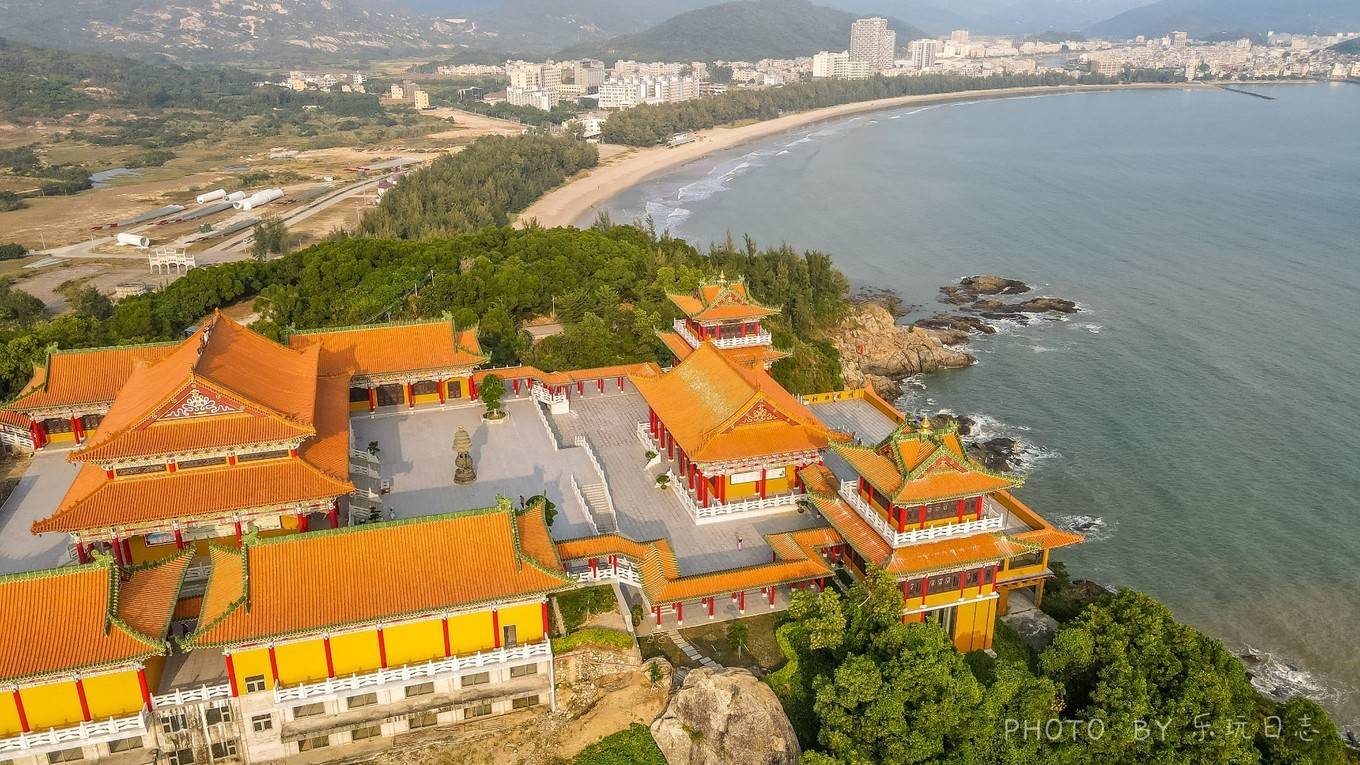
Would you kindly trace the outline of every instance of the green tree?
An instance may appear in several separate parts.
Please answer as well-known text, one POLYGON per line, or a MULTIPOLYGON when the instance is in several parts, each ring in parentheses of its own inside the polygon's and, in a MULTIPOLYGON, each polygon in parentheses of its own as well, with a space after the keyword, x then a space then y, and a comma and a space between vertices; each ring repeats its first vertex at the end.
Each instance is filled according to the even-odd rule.
POLYGON ((477 391, 486 408, 486 416, 491 419, 498 419, 504 416, 503 405, 503 399, 506 393, 506 387, 503 381, 498 375, 488 374, 483 380, 477 391))
POLYGON ((1347 761, 1347 753, 1336 727, 1325 710, 1314 701, 1296 697, 1278 706, 1264 723, 1256 741, 1263 765, 1341 765, 1347 761))
POLYGON ((736 650, 740 658, 749 638, 750 631, 749 626, 744 621, 738 620, 729 621, 726 631, 726 640, 731 647, 736 650))
POLYGON ((94 286, 85 286, 76 291, 72 299, 71 306, 78 315, 100 320, 108 319, 113 314, 113 305, 109 298, 94 286))
POLYGON ((263 220, 255 225, 253 230, 254 234, 251 251, 253 257, 260 261, 266 260, 270 254, 282 254, 287 252, 287 231, 285 222, 275 216, 263 220))
POLYGON ((1086 721, 1100 720, 1107 734, 1084 743, 1084 753, 1100 762, 1119 763, 1152 762, 1239 763, 1256 761, 1253 739, 1262 724, 1256 709, 1257 696, 1241 663, 1221 643, 1188 626, 1176 622, 1168 608, 1144 594, 1125 590, 1107 601, 1092 604, 1058 630, 1052 643, 1040 657, 1041 674, 1062 685, 1067 703, 1065 716, 1086 721), (1153 721, 1167 726, 1164 735, 1139 735, 1153 721))

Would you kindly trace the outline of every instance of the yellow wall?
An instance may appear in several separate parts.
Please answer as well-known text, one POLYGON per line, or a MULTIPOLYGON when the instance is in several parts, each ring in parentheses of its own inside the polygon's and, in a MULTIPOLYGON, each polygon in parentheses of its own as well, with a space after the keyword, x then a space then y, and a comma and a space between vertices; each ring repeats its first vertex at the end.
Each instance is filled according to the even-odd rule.
POLYGON ((49 433, 48 438, 48 443, 74 443, 74 433, 70 431, 65 432, 55 433, 49 433))
POLYGON ((12 691, 5 689, 0 697, 0 737, 8 737, 22 731, 12 691))
MULTIPOLYGON (((327 678, 327 668, 324 645, 320 638, 301 642, 280 644, 274 648, 281 682, 287 685, 327 678)), ((266 649, 265 656, 266 675, 268 671, 268 657, 266 649)))
POLYGON ((273 688, 273 681, 267 649, 258 649, 247 651, 235 652, 231 655, 236 684, 237 693, 245 693, 245 682, 246 678, 259 675, 264 677, 267 687, 273 688))
POLYGON ((959 606, 956 611, 954 625, 954 643, 958 651, 967 652, 991 648, 995 624, 997 600, 993 599, 959 606))
MULTIPOLYGON (((753 481, 746 483, 733 484, 729 482, 727 488, 727 498, 730 503, 743 499, 759 496, 759 481, 753 481)), ((795 471, 794 465, 785 465, 785 476, 781 478, 766 478, 766 496, 773 496, 788 492, 791 485, 791 477, 795 471)))
POLYGON ((122 672, 88 677, 83 680, 92 718, 97 719, 113 716, 125 716, 135 714, 144 707, 138 677, 135 671, 122 672))
POLYGON ((1005 560, 1002 568, 998 575, 1001 581, 1024 578, 1043 574, 1048 568, 1050 551, 1044 550, 1039 563, 1027 566, 1011 567, 1011 559, 1005 560))
POLYGON ((444 657, 443 633, 440 619, 393 626, 384 629, 384 639, 388 664, 394 666, 427 661, 444 657))
POLYGON ((523 643, 537 642, 544 637, 542 626, 542 609, 540 603, 531 603, 500 610, 500 624, 502 628, 510 623, 516 625, 517 638, 518 642, 523 643))
MULTIPOLYGON (((368 672, 381 667, 376 629, 359 632, 336 635, 331 638, 332 661, 336 676, 368 672)), ((325 678, 324 654, 320 669, 322 678, 325 678)), ((280 656, 281 667, 283 660, 280 656)))
POLYGON ((74 681, 69 681, 20 689, 23 703, 31 730, 36 731, 53 727, 63 727, 83 722, 83 716, 74 681))
POLYGON ((456 616, 449 618, 450 645, 453 653, 461 655, 494 648, 491 611, 480 612, 456 616))

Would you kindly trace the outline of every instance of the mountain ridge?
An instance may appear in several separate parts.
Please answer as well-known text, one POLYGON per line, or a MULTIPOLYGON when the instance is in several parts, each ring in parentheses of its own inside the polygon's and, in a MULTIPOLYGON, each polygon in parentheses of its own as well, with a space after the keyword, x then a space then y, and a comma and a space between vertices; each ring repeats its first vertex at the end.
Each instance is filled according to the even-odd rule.
POLYGON ((1160 36, 1174 30, 1186 31, 1193 37, 1239 34, 1245 36, 1273 31, 1287 33, 1329 34, 1360 28, 1360 4, 1352 0, 1309 0, 1306 10, 1297 0, 1160 0, 1151 4, 1132 9, 1092 26, 1090 31, 1101 36, 1125 39, 1139 35, 1160 36))

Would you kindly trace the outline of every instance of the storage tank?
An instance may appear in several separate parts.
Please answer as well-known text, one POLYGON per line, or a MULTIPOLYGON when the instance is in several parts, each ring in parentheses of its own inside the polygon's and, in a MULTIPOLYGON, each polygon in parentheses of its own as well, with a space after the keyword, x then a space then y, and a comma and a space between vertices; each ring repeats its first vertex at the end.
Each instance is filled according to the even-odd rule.
POLYGON ((197 196, 195 201, 199 204, 203 204, 223 199, 228 195, 225 189, 217 189, 197 196))
POLYGON ((224 201, 233 203, 246 198, 247 194, 243 191, 235 191, 228 194, 224 197, 224 201))
POLYGON ((150 246, 150 241, 148 237, 140 235, 128 233, 118 233, 116 236, 116 244, 126 246, 132 246, 140 248, 146 248, 150 246))
POLYGON ((261 191, 234 203, 234 206, 237 210, 248 211, 281 198, 283 197, 283 190, 278 188, 261 191))

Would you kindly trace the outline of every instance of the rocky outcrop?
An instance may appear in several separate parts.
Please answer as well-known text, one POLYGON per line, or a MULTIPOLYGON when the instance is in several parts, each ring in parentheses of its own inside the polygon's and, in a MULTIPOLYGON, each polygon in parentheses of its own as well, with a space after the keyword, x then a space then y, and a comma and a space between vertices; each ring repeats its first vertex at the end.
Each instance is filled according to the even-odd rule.
POLYGON ((1062 313, 1067 314, 1076 313, 1079 309, 1075 302, 1064 299, 1052 297, 1038 297, 1017 303, 1007 303, 994 299, 979 300, 968 306, 965 310, 981 311, 984 315, 993 314, 1005 315, 1023 313, 1062 313))
POLYGON ((1021 281, 993 275, 980 275, 962 278, 959 284, 940 288, 947 302, 962 305, 972 302, 985 295, 1015 295, 1029 292, 1032 287, 1021 281))
POLYGON ((840 353, 843 379, 847 387, 854 388, 872 384, 879 393, 890 400, 900 394, 900 380, 915 374, 970 365, 975 360, 972 356, 947 347, 924 329, 898 325, 886 308, 870 303, 851 307, 848 314, 832 334, 831 341, 840 353))
POLYGON ((680 687, 674 691, 664 712, 651 725, 651 733, 669 765, 795 765, 802 756, 795 733, 773 691, 745 669, 697 669, 689 672, 680 687))
POLYGON ((973 334, 995 334, 997 329, 979 317, 954 314, 938 314, 932 317, 915 321, 914 326, 924 329, 946 345, 964 345, 973 334))

